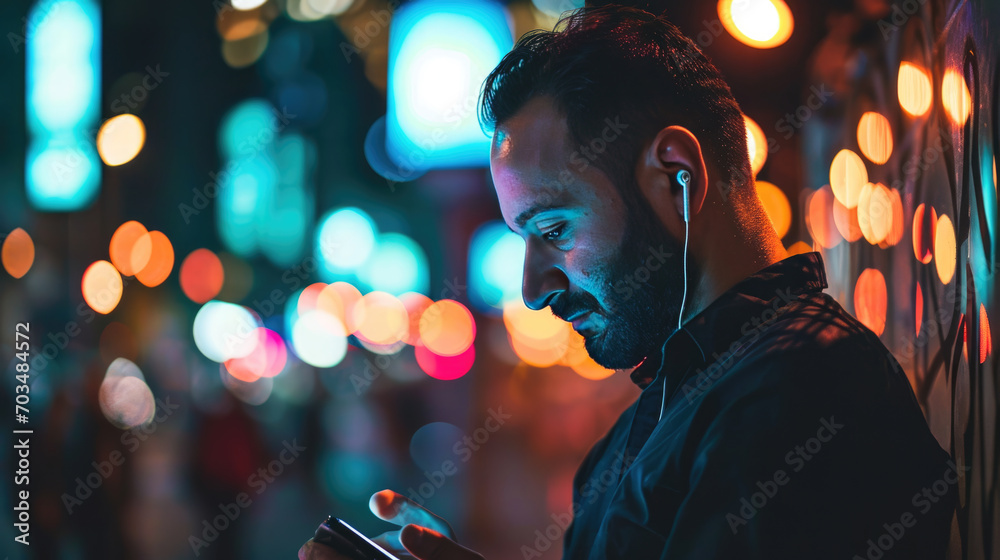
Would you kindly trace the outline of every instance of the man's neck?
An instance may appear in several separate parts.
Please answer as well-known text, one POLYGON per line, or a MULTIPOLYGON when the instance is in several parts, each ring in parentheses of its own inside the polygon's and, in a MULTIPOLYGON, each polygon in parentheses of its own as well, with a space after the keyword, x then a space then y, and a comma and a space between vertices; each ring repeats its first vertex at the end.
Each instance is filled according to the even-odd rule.
POLYGON ((700 277, 688 297, 688 302, 685 306, 683 321, 685 322, 701 312, 720 296, 741 281, 762 269, 782 260, 789 255, 775 233, 771 230, 747 237, 746 232, 732 232, 733 243, 714 243, 707 247, 700 264, 700 277))

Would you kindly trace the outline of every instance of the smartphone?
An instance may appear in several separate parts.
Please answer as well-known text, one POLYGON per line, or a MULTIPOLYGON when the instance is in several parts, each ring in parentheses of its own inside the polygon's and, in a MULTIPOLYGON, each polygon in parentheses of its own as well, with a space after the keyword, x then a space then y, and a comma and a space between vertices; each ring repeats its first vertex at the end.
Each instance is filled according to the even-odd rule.
POLYGON ((314 541, 329 546, 341 554, 356 560, 400 560, 369 539, 360 532, 341 519, 330 516, 318 527, 313 538, 314 541))

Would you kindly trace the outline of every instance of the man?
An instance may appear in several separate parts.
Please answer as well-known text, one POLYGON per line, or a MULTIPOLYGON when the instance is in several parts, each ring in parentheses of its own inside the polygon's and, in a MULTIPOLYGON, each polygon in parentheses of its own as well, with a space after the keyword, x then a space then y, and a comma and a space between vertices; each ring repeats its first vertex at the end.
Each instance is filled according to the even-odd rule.
MULTIPOLYGON (((526 243, 522 293, 529 308, 549 308, 584 336, 591 357, 608 368, 628 369, 643 393, 585 459, 574 482, 574 521, 564 538, 565 559, 607 559, 944 558, 957 486, 963 474, 930 433, 904 373, 878 338, 825 293, 825 271, 818 252, 788 257, 754 191, 740 109, 718 71, 674 26, 641 10, 609 6, 576 12, 557 32, 540 32, 523 37, 485 82, 481 115, 494 129, 491 169, 504 220, 526 243)), ((451 540, 448 524, 392 491, 373 495, 372 511, 405 527, 381 541, 422 559, 455 560, 480 557, 451 540)), ((321 550, 308 543, 302 556, 321 550)))

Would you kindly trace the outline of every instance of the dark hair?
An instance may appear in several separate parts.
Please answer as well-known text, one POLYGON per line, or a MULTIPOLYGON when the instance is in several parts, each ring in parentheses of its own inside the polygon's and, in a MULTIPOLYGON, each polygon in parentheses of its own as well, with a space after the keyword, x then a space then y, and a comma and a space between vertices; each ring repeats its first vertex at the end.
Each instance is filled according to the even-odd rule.
MULTIPOLYGON (((524 35, 485 80, 479 118, 488 129, 500 126, 536 96, 551 96, 566 118, 573 141, 588 146, 608 125, 606 119, 617 120, 628 128, 591 162, 625 192, 634 181, 635 165, 641 149, 663 128, 672 125, 684 126, 698 137, 708 163, 722 173, 729 173, 733 188, 752 183, 743 115, 725 80, 695 44, 664 18, 630 7, 610 5, 593 8, 582 8, 563 18, 553 31, 537 30, 524 35)), ((627 202, 634 202, 637 193, 622 192, 627 202)), ((735 188, 731 194, 753 189, 735 188)))

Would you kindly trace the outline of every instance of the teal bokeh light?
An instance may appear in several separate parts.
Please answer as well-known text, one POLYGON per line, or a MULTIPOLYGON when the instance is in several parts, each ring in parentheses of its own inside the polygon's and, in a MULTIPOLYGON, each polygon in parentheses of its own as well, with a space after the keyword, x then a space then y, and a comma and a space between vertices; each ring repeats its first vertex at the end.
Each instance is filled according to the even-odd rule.
POLYGON ((42 211, 71 211, 83 209, 91 204, 99 192, 101 167, 93 142, 99 118, 101 33, 99 5, 90 0, 41 0, 34 5, 26 20, 26 120, 30 138, 25 167, 27 197, 32 206, 42 211))
POLYGON ((513 41, 505 12, 499 4, 492 1, 418 0, 401 5, 392 18, 389 43, 389 68, 385 146, 388 156, 401 170, 408 171, 435 168, 475 167, 488 165, 489 138, 480 127, 477 112, 480 88, 485 78, 512 46, 513 41))
POLYGON ((504 303, 520 296, 525 245, 523 240, 508 229, 504 222, 498 220, 484 224, 474 232, 470 243, 469 256, 469 280, 470 302, 479 309, 486 312, 495 312, 502 309, 504 303))

